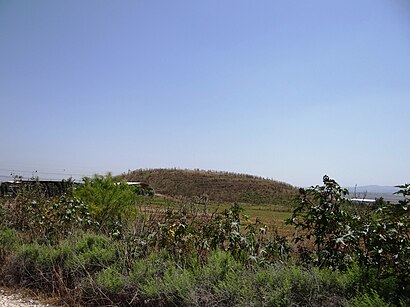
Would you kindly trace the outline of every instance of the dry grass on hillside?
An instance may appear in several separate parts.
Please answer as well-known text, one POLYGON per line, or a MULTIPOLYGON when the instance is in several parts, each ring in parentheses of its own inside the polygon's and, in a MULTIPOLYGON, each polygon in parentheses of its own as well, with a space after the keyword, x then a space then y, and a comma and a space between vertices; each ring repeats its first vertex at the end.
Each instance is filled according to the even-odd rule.
POLYGON ((142 181, 147 183, 155 189, 156 193, 177 197, 181 196, 186 197, 207 196, 211 201, 224 202, 234 202, 258 204, 270 204, 283 205, 290 204, 291 200, 297 193, 297 189, 289 184, 277 181, 249 175, 224 172, 196 170, 166 169, 139 169, 123 175, 124 178, 129 181, 142 181))

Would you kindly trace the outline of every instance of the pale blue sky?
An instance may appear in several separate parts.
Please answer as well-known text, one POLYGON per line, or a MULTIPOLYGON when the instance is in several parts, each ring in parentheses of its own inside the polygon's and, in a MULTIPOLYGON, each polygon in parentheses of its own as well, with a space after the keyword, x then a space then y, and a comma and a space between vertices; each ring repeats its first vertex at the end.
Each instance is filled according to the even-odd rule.
POLYGON ((147 1, 10 1, 0 0, 0 128, 2 133, 0 145, 0 177, 12 172, 26 176, 37 170, 41 178, 52 178, 73 174, 77 176, 111 171, 115 174, 139 168, 171 167, 208 169, 246 173, 272 178, 300 186, 318 184, 325 172, 343 185, 366 184, 396 185, 410 181, 410 0, 295 1, 147 1))

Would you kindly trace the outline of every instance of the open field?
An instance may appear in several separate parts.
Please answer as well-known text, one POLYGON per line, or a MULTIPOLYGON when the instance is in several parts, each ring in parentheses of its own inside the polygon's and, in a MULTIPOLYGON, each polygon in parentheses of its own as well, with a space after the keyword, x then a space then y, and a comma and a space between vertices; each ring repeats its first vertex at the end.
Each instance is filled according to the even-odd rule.
MULTIPOLYGON (((253 223, 257 220, 268 227, 270 233, 277 230, 280 235, 291 237, 293 233, 293 227, 285 224, 285 220, 291 216, 292 207, 288 206, 261 204, 239 203, 239 205, 243 210, 242 214, 249 217, 249 222, 253 223)), ((141 211, 150 212, 157 210, 161 210, 172 209, 177 210, 182 206, 192 207, 200 213, 206 210, 208 213, 217 212, 222 212, 230 208, 234 204, 225 203, 209 202, 206 206, 203 204, 194 203, 187 200, 177 200, 170 197, 159 196, 155 196, 152 198, 145 198, 140 207, 141 211)))
POLYGON ((195 206, 198 211, 205 210, 205 203, 208 212, 222 212, 236 203, 244 209, 243 214, 249 216, 251 222, 259 221, 267 226, 270 232, 277 230, 282 235, 290 237, 294 229, 283 222, 290 217, 293 206, 293 200, 297 193, 297 189, 289 184, 269 179, 249 175, 224 172, 196 170, 166 169, 147 169, 145 170, 136 170, 119 177, 129 181, 141 181, 150 185, 155 191, 157 195, 150 200, 146 200, 144 204, 145 210, 151 210, 155 208, 171 208, 176 209, 183 205, 195 206))

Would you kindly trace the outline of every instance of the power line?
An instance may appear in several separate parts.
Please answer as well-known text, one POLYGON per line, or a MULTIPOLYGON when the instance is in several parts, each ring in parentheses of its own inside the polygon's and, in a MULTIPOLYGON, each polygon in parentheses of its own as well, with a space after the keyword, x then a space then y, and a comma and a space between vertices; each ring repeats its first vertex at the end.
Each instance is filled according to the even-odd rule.
POLYGON ((84 174, 83 174, 67 172, 47 172, 35 170, 28 171, 11 169, 6 169, 0 168, 0 171, 4 171, 16 173, 27 173, 38 174, 55 175, 59 175, 82 176, 88 176, 84 174))
MULTIPOLYGON (((39 181, 54 181, 59 182, 65 179, 59 178, 43 178, 45 177, 41 178, 40 177, 39 181)), ((14 181, 15 179, 14 177, 0 176, 0 181, 14 181)), ((74 181, 79 182, 77 181, 82 181, 82 179, 78 178, 71 178, 74 181)), ((23 180, 29 180, 33 178, 25 177, 20 178, 23 180)), ((65 178, 68 179, 70 179, 69 178, 65 178)))

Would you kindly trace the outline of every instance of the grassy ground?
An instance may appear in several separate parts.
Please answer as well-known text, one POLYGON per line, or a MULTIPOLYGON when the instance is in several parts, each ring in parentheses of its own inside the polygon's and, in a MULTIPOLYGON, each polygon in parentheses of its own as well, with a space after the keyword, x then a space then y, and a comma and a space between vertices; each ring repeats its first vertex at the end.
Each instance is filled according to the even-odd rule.
MULTIPOLYGON (((257 220, 266 225, 270 231, 278 231, 279 234, 284 236, 291 237, 294 230, 292 226, 285 224, 285 220, 291 216, 292 207, 284 205, 258 204, 240 203, 240 207, 244 208, 243 214, 248 216, 250 222, 254 222, 257 220)), ((157 195, 150 199, 145 198, 140 208, 145 211, 163 210, 170 209, 177 209, 184 204, 189 204, 196 207, 200 213, 207 209, 209 213, 216 212, 221 212, 229 208, 233 205, 229 203, 223 203, 211 202, 206 205, 204 204, 196 204, 182 199, 180 200, 169 197, 157 195)))

